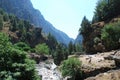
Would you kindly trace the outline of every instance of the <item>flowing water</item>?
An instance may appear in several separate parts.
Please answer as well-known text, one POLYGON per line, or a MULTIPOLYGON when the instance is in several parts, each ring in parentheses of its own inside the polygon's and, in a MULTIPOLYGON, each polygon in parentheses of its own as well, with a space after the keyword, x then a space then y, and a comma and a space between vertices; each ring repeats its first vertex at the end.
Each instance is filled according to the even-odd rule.
POLYGON ((44 61, 46 62, 41 62, 38 64, 36 64, 36 71, 38 71, 38 75, 42 76, 42 80, 63 80, 62 77, 61 73, 60 72, 57 68, 57 67, 54 63, 53 61, 44 61))

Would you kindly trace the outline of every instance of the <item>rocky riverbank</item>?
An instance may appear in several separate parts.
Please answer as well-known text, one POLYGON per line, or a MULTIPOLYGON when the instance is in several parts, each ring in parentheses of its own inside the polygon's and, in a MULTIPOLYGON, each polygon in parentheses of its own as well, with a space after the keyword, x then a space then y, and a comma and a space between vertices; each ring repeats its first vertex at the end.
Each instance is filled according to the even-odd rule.
MULTIPOLYGON (((83 80, 120 80, 120 75, 119 77, 120 73, 120 50, 117 50, 115 51, 100 53, 92 55, 72 55, 68 57, 75 57, 79 59, 82 63, 81 69, 82 73, 83 80)), ((38 71, 38 76, 39 74, 42 78, 42 80, 66 80, 68 79, 64 79, 61 74, 61 73, 58 68, 54 63, 52 59, 48 59, 44 61, 40 61, 39 64, 36 64, 36 71, 38 71)))

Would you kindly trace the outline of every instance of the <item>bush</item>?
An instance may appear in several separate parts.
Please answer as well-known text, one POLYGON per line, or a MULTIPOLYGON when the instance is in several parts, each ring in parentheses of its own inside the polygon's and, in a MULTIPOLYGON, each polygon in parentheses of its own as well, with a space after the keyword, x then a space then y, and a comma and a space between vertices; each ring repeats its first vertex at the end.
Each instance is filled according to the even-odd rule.
POLYGON ((40 55, 47 54, 48 56, 49 52, 49 47, 44 43, 42 44, 40 44, 36 45, 35 50, 37 54, 42 54, 40 55))
POLYGON ((14 43, 14 47, 17 49, 28 52, 29 51, 32 49, 25 43, 23 42, 19 42, 15 44, 14 43))
POLYGON ((112 23, 105 26, 102 30, 101 38, 107 50, 119 49, 120 45, 120 41, 119 43, 120 37, 120 22, 116 23, 112 23))
POLYGON ((69 80, 76 80, 80 79, 81 75, 80 66, 81 68, 81 62, 76 58, 68 58, 67 60, 63 61, 63 62, 60 68, 61 68, 62 74, 64 77, 69 76, 72 78, 69 80), (79 78, 78 76, 79 74, 79 78))

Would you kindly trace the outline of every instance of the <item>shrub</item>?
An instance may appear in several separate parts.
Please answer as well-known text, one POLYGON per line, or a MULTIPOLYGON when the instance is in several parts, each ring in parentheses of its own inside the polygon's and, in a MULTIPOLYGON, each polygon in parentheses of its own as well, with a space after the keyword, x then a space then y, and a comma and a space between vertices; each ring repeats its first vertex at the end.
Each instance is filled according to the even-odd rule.
POLYGON ((27 52, 31 50, 31 49, 26 43, 22 42, 17 42, 19 43, 14 44, 14 47, 20 50, 25 51, 27 52))
POLYGON ((120 37, 120 22, 116 23, 112 23, 105 26, 102 30, 101 38, 107 50, 118 49, 119 49, 120 45, 120 41, 119 43, 120 37))
POLYGON ((40 55, 47 54, 48 56, 49 52, 49 47, 44 43, 40 44, 39 44, 35 46, 35 50, 37 54, 42 54, 40 55))
POLYGON ((65 76, 63 77, 69 76, 72 78, 69 80, 76 80, 81 78, 79 78, 78 77, 79 74, 79 77, 81 77, 81 70, 80 72, 81 62, 76 58, 68 58, 67 60, 63 61, 62 65, 61 66, 62 75, 65 76))

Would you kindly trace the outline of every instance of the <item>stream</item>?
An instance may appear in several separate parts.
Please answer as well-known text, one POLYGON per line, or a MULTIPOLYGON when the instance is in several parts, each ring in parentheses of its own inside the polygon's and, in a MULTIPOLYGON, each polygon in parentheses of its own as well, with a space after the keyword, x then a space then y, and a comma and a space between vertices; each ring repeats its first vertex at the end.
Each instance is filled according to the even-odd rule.
POLYGON ((62 76, 60 72, 57 67, 52 60, 47 61, 49 60, 42 62, 41 62, 38 64, 36 64, 36 71, 38 71, 38 75, 42 76, 42 80, 63 80, 62 76))

